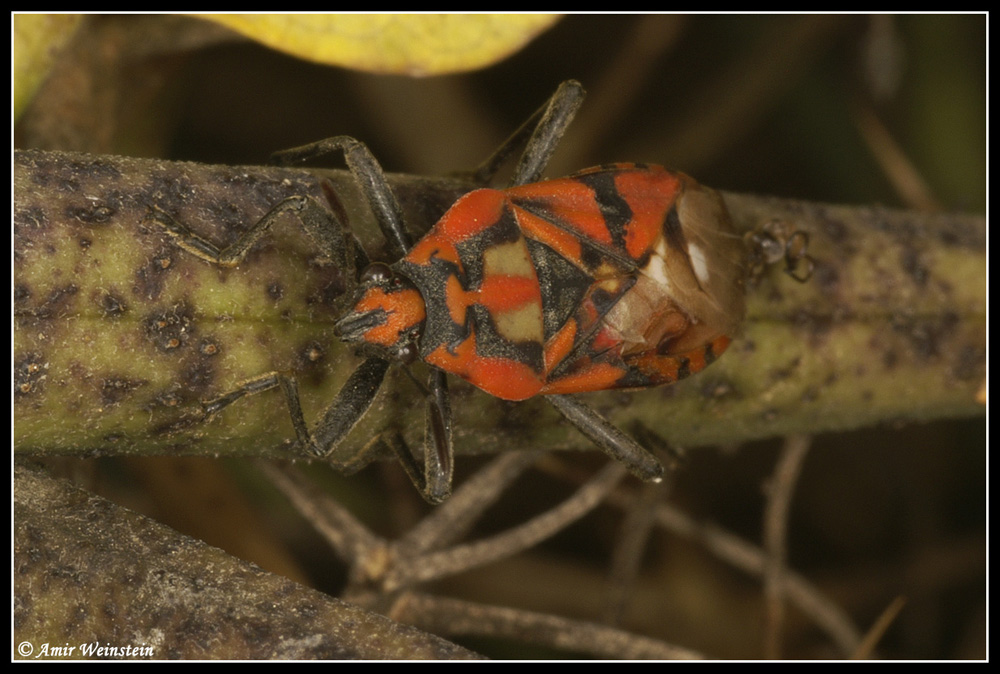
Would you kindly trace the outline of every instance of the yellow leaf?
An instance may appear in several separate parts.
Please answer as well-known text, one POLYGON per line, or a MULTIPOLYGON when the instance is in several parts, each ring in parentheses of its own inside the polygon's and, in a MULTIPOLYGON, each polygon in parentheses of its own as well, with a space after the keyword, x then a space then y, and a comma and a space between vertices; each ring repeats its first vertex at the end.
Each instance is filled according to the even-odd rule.
POLYGON ((310 60, 373 72, 422 76, 470 70, 487 66, 509 56, 559 19, 556 15, 530 14, 526 15, 448 14, 306 15, 206 15, 202 17, 217 22, 271 47, 310 60))
POLYGON ((44 80, 62 48, 74 34, 83 16, 70 14, 57 15, 35 14, 15 14, 13 18, 12 47, 13 111, 15 119, 30 101, 38 87, 44 80))

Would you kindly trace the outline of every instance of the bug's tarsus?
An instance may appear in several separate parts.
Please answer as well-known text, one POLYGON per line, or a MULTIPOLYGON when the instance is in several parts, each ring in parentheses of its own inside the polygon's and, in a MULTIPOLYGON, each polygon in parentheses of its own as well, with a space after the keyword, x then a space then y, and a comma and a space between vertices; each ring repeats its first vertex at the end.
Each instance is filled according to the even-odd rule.
POLYGON ((202 410, 206 419, 210 419, 227 407, 243 397, 273 389, 279 386, 280 374, 276 372, 269 372, 241 383, 238 387, 216 398, 202 402, 202 410))
POLYGON ((281 388, 285 398, 298 442, 308 451, 315 453, 307 425, 304 419, 298 394, 297 380, 293 377, 279 372, 269 372, 241 383, 238 387, 216 398, 202 402, 202 413, 206 420, 213 418, 224 409, 248 395, 253 395, 277 388, 281 388))
POLYGON ((655 448, 656 454, 665 465, 666 470, 670 472, 678 470, 682 466, 688 463, 688 455, 685 449, 669 442, 638 419, 629 426, 630 436, 637 440, 643 448, 655 448))
POLYGON ((642 480, 658 482, 662 480, 664 469, 659 460, 629 436, 605 419, 589 406, 568 395, 550 395, 545 398, 569 421, 603 451, 616 460, 624 464, 631 472, 642 480))
POLYGON ((319 448, 314 443, 303 414, 299 397, 297 380, 293 377, 279 374, 278 382, 282 390, 296 435, 297 442, 306 452, 316 455, 320 453, 319 448))
POLYGON ((426 388, 413 374, 408 366, 403 370, 425 399, 425 423, 423 467, 419 466, 417 459, 401 434, 397 432, 388 433, 378 439, 375 443, 388 447, 398 458, 407 475, 428 502, 439 505, 451 495, 453 473, 452 416, 446 373, 432 368, 426 388))
POLYGON ((397 430, 378 437, 374 444, 388 447, 397 458, 404 471, 410 480, 425 499, 432 504, 437 504, 435 500, 428 496, 427 482, 425 475, 425 468, 420 466, 401 434, 397 430))
POLYGON ((254 245, 278 223, 286 213, 294 214, 305 232, 323 256, 346 269, 353 268, 355 255, 352 236, 330 210, 321 205, 312 198, 304 196, 292 196, 281 201, 226 248, 222 248, 195 234, 159 207, 152 206, 146 220, 160 225, 166 233, 173 237, 180 248, 210 263, 229 268, 234 267, 242 263, 254 245))

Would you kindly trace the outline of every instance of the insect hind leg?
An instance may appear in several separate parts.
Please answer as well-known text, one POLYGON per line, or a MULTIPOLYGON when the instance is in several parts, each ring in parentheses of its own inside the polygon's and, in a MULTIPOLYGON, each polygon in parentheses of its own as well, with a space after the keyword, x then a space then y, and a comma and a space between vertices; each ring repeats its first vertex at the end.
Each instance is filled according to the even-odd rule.
POLYGON ((603 451, 614 459, 624 464, 631 472, 642 480, 658 482, 662 480, 664 470, 662 465, 652 454, 590 407, 570 395, 545 395, 546 400, 551 404, 569 421, 603 451))

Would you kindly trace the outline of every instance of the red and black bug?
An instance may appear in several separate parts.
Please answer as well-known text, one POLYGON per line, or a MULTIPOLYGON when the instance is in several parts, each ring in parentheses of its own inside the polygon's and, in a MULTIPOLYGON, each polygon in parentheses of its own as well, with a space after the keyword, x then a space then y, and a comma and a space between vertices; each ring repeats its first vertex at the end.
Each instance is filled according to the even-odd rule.
POLYGON ((392 360, 422 360, 432 366, 427 398, 427 427, 422 471, 407 449, 394 443, 407 471, 428 500, 438 503, 450 494, 452 468, 451 413, 445 373, 455 374, 496 397, 517 401, 541 394, 594 443, 646 481, 659 479, 664 469, 652 454, 570 394, 607 389, 651 387, 676 381, 708 367, 727 347, 744 316, 745 245, 733 230, 721 197, 685 175, 645 164, 614 164, 587 169, 565 178, 536 182, 582 100, 583 90, 577 82, 567 82, 476 173, 485 184, 517 145, 526 145, 507 189, 478 189, 461 198, 422 239, 413 244, 379 164, 363 144, 349 137, 333 138, 275 155, 280 164, 289 164, 334 151, 344 152, 397 262, 370 264, 330 209, 307 197, 292 197, 280 203, 223 252, 155 208, 152 217, 187 250, 215 264, 235 266, 283 212, 293 211, 323 254, 350 269, 365 263, 352 308, 336 324, 337 334, 346 342, 363 343, 371 354, 353 374, 311 433, 302 415, 295 377, 271 372, 203 405, 208 416, 246 395, 280 387, 284 392, 299 443, 313 456, 327 455, 369 409, 392 360))

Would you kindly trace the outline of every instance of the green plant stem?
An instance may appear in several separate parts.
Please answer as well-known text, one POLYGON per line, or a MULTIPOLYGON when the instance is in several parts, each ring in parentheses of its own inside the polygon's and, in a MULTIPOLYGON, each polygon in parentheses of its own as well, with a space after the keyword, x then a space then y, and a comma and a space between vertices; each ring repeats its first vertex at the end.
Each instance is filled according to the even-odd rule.
MULTIPOLYGON (((238 268, 219 269, 179 249, 159 226, 145 220, 151 206, 158 206, 208 240, 224 247, 284 197, 306 194, 324 202, 320 180, 328 180, 367 250, 377 260, 381 252, 376 228, 349 174, 343 171, 217 166, 51 152, 17 151, 14 169, 14 440, 17 454, 108 455, 178 453, 203 455, 288 456, 294 434, 280 391, 270 391, 243 399, 207 422, 201 419, 199 401, 230 391, 241 381, 269 371, 289 371, 298 377, 306 420, 313 423, 359 361, 330 332, 347 279, 318 256, 293 216, 265 237, 238 268)), ((641 424, 676 445, 731 443, 789 433, 817 433, 872 425, 982 415, 976 395, 985 379, 986 331, 985 217, 907 212, 874 207, 838 206, 724 193, 737 229, 747 231, 776 218, 807 232, 816 273, 803 285, 772 268, 748 293, 748 312, 743 331, 720 361, 698 376, 661 389, 586 395, 586 399, 619 425, 641 424)), ((588 443, 539 401, 507 404, 453 380, 456 451, 476 454, 514 448, 586 448, 588 443)), ((336 466, 350 469, 375 434, 395 427, 417 446, 423 430, 417 389, 396 369, 368 415, 331 457, 336 466)), ((427 229, 460 194, 475 187, 461 180, 390 176, 414 234, 427 229)))

